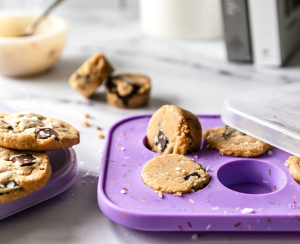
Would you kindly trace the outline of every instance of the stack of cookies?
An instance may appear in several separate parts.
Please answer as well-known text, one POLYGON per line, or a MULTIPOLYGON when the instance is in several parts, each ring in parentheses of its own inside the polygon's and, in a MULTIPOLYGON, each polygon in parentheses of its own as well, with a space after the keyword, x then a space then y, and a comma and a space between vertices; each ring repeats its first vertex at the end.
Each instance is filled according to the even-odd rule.
POLYGON ((51 177, 52 171, 46 151, 51 151, 71 147, 79 143, 79 133, 75 128, 63 121, 57 119, 47 118, 38 114, 27 112, 21 113, 0 113, 0 203, 7 203, 28 195, 45 186, 51 177))
POLYGON ((70 77, 69 82, 71 86, 85 97, 90 98, 95 92, 100 85, 106 80, 106 99, 108 104, 118 108, 135 108, 143 106, 149 100, 151 84, 149 77, 141 74, 123 74, 112 76, 114 69, 105 57, 103 53, 100 52, 95 54, 83 63, 70 77))

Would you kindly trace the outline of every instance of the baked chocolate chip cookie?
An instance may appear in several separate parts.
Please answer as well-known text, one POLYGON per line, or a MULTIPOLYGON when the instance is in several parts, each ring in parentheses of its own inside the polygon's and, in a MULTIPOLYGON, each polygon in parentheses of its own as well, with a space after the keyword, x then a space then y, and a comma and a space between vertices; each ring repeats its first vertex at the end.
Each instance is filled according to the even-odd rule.
POLYGON ((84 97, 89 98, 108 76, 110 76, 113 71, 112 67, 103 54, 104 53, 97 53, 83 63, 79 69, 73 73, 69 80, 70 85, 84 96, 84 97))
POLYGON ((7 203, 28 195, 32 193, 45 186, 49 180, 51 176, 52 172, 48 157, 46 152, 19 151, 0 147, 0 203, 7 203))
POLYGON ((185 154, 197 151, 199 150, 201 145, 202 139, 202 132, 201 125, 198 118, 195 115, 188 111, 180 108, 174 105, 165 105, 156 111, 153 115, 148 125, 147 136, 148 144, 151 150, 159 153, 168 154, 185 154))
POLYGON ((142 171, 142 178, 145 184, 152 189, 157 191, 171 194, 175 194, 180 196, 183 194, 194 192, 199 190, 205 187, 209 183, 210 177, 209 173, 204 171, 201 165, 193 160, 182 155, 174 154, 171 154, 157 157, 149 161, 144 167, 142 171))
POLYGON ((288 160, 286 162, 287 165, 291 174, 296 182, 299 184, 300 184, 300 158, 296 156, 290 156, 288 160))
POLYGON ((27 112, 19 113, 0 113, 0 146, 21 150, 44 151, 49 151, 71 147, 76 144, 78 144, 80 140, 78 131, 70 125, 58 119, 48 118, 38 114, 27 112))
POLYGON ((111 77, 107 80, 106 87, 106 99, 109 104, 115 107, 122 108, 136 108, 144 105, 149 99, 151 85, 150 80, 147 76, 140 74, 122 74, 115 76, 111 77))
POLYGON ((257 139, 243 133, 228 126, 221 126, 223 127, 218 127, 214 129, 208 129, 204 131, 203 136, 207 141, 207 142, 212 148, 216 148, 222 154, 233 156, 244 157, 256 157, 264 154, 272 148, 272 146, 257 139))

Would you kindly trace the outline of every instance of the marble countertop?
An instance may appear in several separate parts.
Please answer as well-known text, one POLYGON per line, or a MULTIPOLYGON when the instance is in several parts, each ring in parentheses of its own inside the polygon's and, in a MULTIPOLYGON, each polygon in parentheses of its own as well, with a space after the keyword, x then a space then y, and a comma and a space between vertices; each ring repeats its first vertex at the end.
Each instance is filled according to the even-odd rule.
POLYGON ((174 104, 198 114, 217 114, 221 112, 222 102, 226 97, 240 92, 300 82, 300 54, 296 54, 287 67, 278 69, 270 68, 258 68, 248 64, 235 64, 227 62, 225 47, 222 40, 200 41, 158 40, 142 35, 139 28, 137 9, 114 9, 70 8, 58 10, 57 14, 65 18, 69 24, 69 37, 61 59, 52 69, 40 76, 21 79, 0 77, 0 102, 15 111, 29 110, 48 116, 62 119, 79 129, 81 136, 81 143, 74 147, 78 156, 79 168, 78 179, 70 189, 59 195, 38 205, 0 221, 1 243, 105 243, 194 243, 198 241, 202 243, 280 243, 284 241, 290 243, 298 243, 300 233, 198 233, 198 240, 190 239, 195 232, 167 232, 155 233, 128 229, 112 222, 99 210, 96 197, 97 178, 90 177, 82 178, 89 170, 98 175, 105 141, 97 138, 96 126, 101 126, 105 135, 113 123, 128 116, 153 112, 165 104, 174 104), (126 110, 115 109, 106 104, 102 87, 90 100, 84 98, 69 86, 68 78, 88 57, 98 51, 103 51, 114 66, 117 73, 124 72, 140 72, 151 76, 153 88, 149 104, 145 108, 126 110), (82 126, 83 121, 88 121, 92 126, 87 128, 82 126), (83 115, 87 113, 91 115, 88 120, 83 115))

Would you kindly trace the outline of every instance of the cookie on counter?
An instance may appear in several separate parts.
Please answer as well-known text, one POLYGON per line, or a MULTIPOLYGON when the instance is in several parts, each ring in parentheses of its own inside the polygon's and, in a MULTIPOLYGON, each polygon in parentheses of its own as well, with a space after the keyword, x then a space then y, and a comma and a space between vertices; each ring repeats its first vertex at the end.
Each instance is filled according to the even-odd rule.
POLYGON ((79 92, 85 97, 88 98, 93 95, 96 89, 102 84, 104 80, 110 76, 113 71, 112 67, 103 54, 104 53, 97 53, 91 57, 81 65, 79 69, 73 73, 69 80, 70 85, 79 92))
POLYGON ((151 85, 150 79, 146 76, 141 74, 121 74, 116 76, 111 77, 107 80, 106 87, 106 99, 109 104, 115 107, 122 108, 135 108, 143 106, 149 100, 151 85))
POLYGON ((146 185, 154 190, 165 193, 174 194, 180 196, 183 194, 194 192, 199 190, 205 187, 209 183, 210 177, 209 173, 203 170, 202 166, 198 163, 189 158, 182 155, 174 154, 170 154, 157 157, 149 161, 144 167, 142 171, 142 179, 146 185))
POLYGON ((201 125, 198 118, 195 115, 188 111, 180 108, 174 105, 164 105, 154 113, 148 124, 147 135, 148 145, 152 151, 159 153, 168 154, 185 154, 194 152, 199 150, 201 145, 202 139, 202 132, 201 125))
POLYGON ((19 151, 0 147, 0 203, 7 203, 28 195, 32 193, 45 186, 49 180, 51 176, 52 172, 51 166, 46 152, 19 151))
POLYGON ((256 157, 264 154, 268 151, 272 149, 272 146, 259 140, 239 131, 232 128, 228 126, 221 126, 223 127, 218 127, 214 129, 208 129, 204 131, 203 136, 207 141, 208 144, 213 148, 218 149, 220 153, 231 156, 244 157, 256 157))
POLYGON ((20 113, 0 113, 0 146, 21 150, 44 151, 51 151, 59 149, 71 147, 79 143, 80 140, 79 133, 75 128, 63 121, 51 118, 47 118, 38 114, 27 112, 22 112, 20 113))
POLYGON ((287 165, 291 174, 296 182, 299 184, 300 184, 300 158, 296 156, 290 156, 288 160, 286 162, 287 165))

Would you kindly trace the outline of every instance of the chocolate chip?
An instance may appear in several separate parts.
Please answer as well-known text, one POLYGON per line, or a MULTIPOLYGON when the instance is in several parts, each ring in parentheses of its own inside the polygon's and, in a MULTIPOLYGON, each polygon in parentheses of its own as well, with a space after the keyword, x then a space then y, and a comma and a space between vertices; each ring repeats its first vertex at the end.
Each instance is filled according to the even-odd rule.
POLYGON ((225 139, 231 138, 229 137, 233 134, 231 133, 239 132, 241 136, 246 136, 246 134, 242 132, 238 131, 235 129, 231 127, 226 125, 225 129, 226 128, 224 133, 222 134, 222 138, 225 139))
POLYGON ((163 131, 160 130, 155 141, 155 145, 159 145, 160 143, 161 149, 160 147, 161 151, 164 151, 167 146, 168 142, 169 142, 168 138, 164 135, 163 131))
POLYGON ((2 120, 0 121, 4 124, 5 128, 9 129, 10 131, 11 129, 12 131, 13 127, 7 124, 7 123, 2 120))
POLYGON ((131 97, 137 93, 137 92, 140 88, 140 86, 136 84, 133 84, 127 80, 123 77, 122 78, 122 82, 124 82, 129 85, 132 86, 132 91, 128 95, 122 96, 118 93, 117 89, 117 85, 113 82, 113 78, 111 77, 109 78, 108 79, 106 85, 109 91, 109 92, 114 93, 118 96, 118 98, 122 100, 123 104, 126 106, 128 106, 128 103, 131 97))
POLYGON ((58 141, 58 136, 56 132, 52 129, 48 128, 42 128, 44 129, 39 129, 39 131, 35 133, 36 137, 36 139, 47 139, 51 137, 52 137, 56 138, 54 139, 58 141))
POLYGON ((184 180, 188 180, 191 176, 197 176, 198 178, 202 177, 196 172, 189 174, 184 177, 184 180))
POLYGON ((77 74, 76 78, 78 79, 82 79, 82 78, 86 81, 88 81, 90 79, 90 75, 89 74, 87 75, 83 75, 77 74))
POLYGON ((21 165, 22 167, 25 166, 29 166, 34 164, 33 160, 34 161, 36 158, 31 155, 31 154, 28 154, 24 155, 16 156, 12 158, 12 162, 15 163, 18 161, 21 165))

